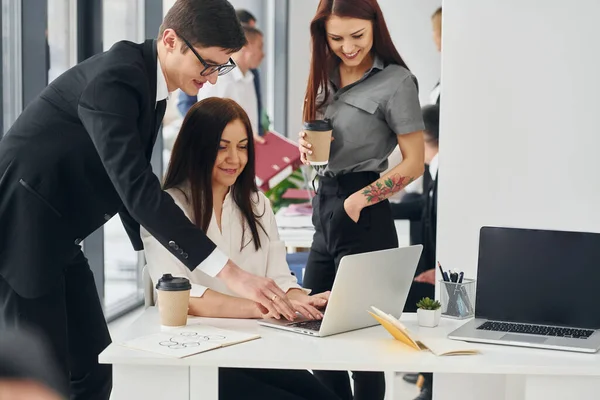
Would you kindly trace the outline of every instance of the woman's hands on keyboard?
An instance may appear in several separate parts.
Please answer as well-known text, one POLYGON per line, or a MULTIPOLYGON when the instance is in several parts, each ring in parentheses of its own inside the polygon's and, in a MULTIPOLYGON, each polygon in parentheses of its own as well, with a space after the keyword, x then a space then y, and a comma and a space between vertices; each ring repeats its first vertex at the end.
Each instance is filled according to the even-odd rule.
MULTIPOLYGON (((291 289, 287 292, 287 296, 296 311, 306 318, 314 320, 321 320, 323 317, 323 313, 318 309, 323 309, 327 303, 330 295, 329 291, 310 296, 300 289, 291 289)), ((270 316, 266 314, 265 318, 270 318, 270 316)))

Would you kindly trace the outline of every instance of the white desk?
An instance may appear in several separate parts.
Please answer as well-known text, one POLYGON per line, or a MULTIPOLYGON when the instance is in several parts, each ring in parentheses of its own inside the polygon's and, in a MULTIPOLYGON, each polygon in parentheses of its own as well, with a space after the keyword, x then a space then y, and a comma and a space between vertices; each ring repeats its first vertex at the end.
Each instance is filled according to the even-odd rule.
MULTIPOLYGON (((310 215, 306 216, 285 216, 286 208, 281 208, 276 215, 276 219, 281 240, 285 242, 287 248, 293 252, 297 248, 310 248, 311 246, 314 233, 314 229, 310 215)), ((394 220, 400 247, 408 246, 410 242, 409 232, 410 224, 409 220, 394 220)))
MULTIPOLYGON (((427 352, 417 352, 395 340, 380 326, 323 338, 316 338, 259 326, 251 320, 206 319, 190 318, 190 323, 197 321, 227 329, 260 333, 261 339, 180 359, 129 349, 113 343, 99 357, 100 362, 114 365, 114 379, 113 400, 132 399, 190 399, 217 400, 218 367, 385 371, 390 378, 396 372, 434 372, 434 400, 540 400, 587 399, 595 398, 600 389, 600 356, 561 352, 486 345, 476 345, 485 353, 476 356, 436 357, 427 352)), ((114 338, 115 342, 160 331, 157 309, 150 307, 127 331, 127 336, 114 338)), ((402 319, 409 328, 420 335, 440 337, 461 324, 455 321, 443 319, 439 328, 431 329, 417 327, 414 314, 408 314, 402 319)), ((393 382, 388 382, 388 391, 393 393, 393 382)), ((387 398, 393 399, 393 394, 388 394, 387 398)))

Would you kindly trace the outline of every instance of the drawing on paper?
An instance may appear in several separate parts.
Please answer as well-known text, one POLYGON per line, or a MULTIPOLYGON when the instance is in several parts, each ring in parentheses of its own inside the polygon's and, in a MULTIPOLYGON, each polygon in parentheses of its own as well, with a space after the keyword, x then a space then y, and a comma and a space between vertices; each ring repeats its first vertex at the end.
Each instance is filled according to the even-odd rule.
POLYGON ((172 330, 155 333, 135 338, 120 344, 134 349, 147 351, 175 357, 181 358, 211 350, 248 341, 259 338, 259 335, 225 330, 214 327, 201 325, 187 327, 183 329, 179 328, 172 330))
POLYGON ((216 342, 223 341, 227 339, 227 337, 222 335, 203 335, 199 333, 195 332, 182 332, 177 335, 175 335, 168 340, 160 341, 158 345, 166 347, 170 349, 175 350, 201 346, 202 343, 211 342, 216 342))

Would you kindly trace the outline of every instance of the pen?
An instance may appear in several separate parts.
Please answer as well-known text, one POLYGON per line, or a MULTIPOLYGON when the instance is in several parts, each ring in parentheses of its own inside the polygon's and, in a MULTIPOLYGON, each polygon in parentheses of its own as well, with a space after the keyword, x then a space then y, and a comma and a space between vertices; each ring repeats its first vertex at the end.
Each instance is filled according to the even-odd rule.
POLYGON ((458 283, 462 283, 463 281, 464 273, 462 270, 459 275, 458 282, 458 283))
POLYGON ((441 273, 443 280, 447 282, 449 281, 447 274, 444 272, 442 267, 439 261, 438 260, 437 264, 441 273))

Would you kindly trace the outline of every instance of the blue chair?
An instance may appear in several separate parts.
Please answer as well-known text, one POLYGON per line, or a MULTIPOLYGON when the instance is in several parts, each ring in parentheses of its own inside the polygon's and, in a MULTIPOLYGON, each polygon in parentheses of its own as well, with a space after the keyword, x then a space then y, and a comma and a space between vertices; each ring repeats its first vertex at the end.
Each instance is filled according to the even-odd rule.
POLYGON ((298 285, 302 285, 304 269, 306 265, 308 258, 309 252, 298 252, 296 253, 290 253, 286 255, 286 260, 293 275, 295 275, 298 281, 298 285))

